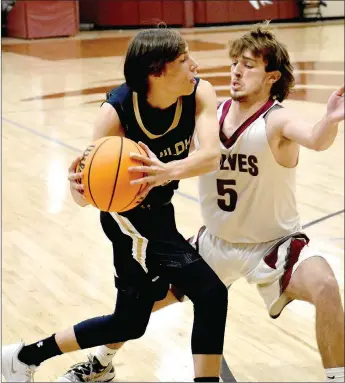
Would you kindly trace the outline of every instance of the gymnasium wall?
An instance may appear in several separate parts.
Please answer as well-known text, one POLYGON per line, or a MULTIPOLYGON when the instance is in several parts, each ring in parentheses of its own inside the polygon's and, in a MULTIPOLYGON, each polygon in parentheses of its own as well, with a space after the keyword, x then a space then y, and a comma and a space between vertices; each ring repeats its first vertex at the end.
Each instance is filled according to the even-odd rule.
POLYGON ((322 7, 322 15, 325 17, 344 17, 345 1, 343 0, 326 0, 327 6, 328 7, 322 7))
MULTIPOLYGON (((92 24, 100 28, 129 28, 145 27, 157 25, 161 20, 171 26, 184 27, 215 25, 226 25, 255 22, 266 20, 297 20, 299 15, 297 0, 78 0, 56 0, 52 1, 44 0, 17 0, 13 8, 9 13, 7 22, 8 36, 26 38, 37 38, 61 36, 71 36, 78 33, 80 24, 92 24)), ((327 0, 327 7, 322 7, 323 17, 344 17, 344 0, 327 0)))
POLYGON ((270 19, 292 19, 297 17, 298 13, 297 0, 274 0, 267 2, 260 0, 175 0, 118 0, 114 1, 104 0, 80 0, 79 2, 81 23, 93 23, 101 27, 112 26, 137 26, 154 25, 160 20, 172 25, 189 27, 195 25, 228 24, 242 22, 249 22, 270 19))

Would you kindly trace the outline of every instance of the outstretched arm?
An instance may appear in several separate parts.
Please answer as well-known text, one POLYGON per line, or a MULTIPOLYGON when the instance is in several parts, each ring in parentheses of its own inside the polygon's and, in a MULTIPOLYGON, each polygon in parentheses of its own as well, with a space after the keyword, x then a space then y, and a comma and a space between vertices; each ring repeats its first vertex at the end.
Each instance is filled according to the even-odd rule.
POLYGON ((295 118, 288 110, 282 109, 271 115, 272 118, 270 122, 275 127, 280 130, 281 136, 291 141, 313 150, 320 151, 328 149, 333 143, 337 135, 339 122, 344 121, 344 85, 333 93, 330 97, 327 104, 327 110, 323 118, 318 123, 314 125, 295 118))

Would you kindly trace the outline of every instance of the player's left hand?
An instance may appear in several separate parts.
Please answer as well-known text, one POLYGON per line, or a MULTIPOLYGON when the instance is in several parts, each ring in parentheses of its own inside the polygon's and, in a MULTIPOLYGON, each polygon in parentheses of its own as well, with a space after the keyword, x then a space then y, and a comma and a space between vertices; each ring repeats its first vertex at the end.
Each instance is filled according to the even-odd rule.
POLYGON ((142 155, 137 153, 131 153, 130 155, 132 159, 137 160, 144 164, 127 168, 131 172, 137 172, 144 173, 145 176, 136 180, 132 180, 130 184, 147 184, 147 187, 138 194, 138 198, 146 196, 149 191, 154 187, 163 185, 170 182, 168 174, 168 166, 157 158, 157 157, 148 147, 148 146, 141 142, 138 142, 139 146, 147 153, 147 156, 142 155))
POLYGON ((344 83, 341 88, 334 92, 333 92, 328 101, 327 106, 327 118, 333 123, 338 123, 344 120, 344 83))

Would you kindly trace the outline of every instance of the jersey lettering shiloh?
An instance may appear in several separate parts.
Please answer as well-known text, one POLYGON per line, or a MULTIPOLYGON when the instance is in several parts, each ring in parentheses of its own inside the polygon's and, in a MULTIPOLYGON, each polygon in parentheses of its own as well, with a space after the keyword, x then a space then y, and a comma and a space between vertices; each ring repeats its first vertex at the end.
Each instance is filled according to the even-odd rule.
POLYGON ((239 127, 228 140, 222 132, 222 125, 231 105, 231 99, 220 105, 218 109, 218 118, 220 125, 220 131, 221 159, 219 168, 215 171, 199 177, 199 192, 202 215, 204 222, 210 233, 232 243, 261 243, 274 240, 300 230, 300 221, 296 206, 295 191, 296 168, 286 168, 277 163, 271 151, 266 134, 266 121, 265 116, 270 109, 281 107, 277 101, 270 100, 239 127))
MULTIPOLYGON (((176 103, 164 110, 151 107, 147 102, 145 97, 143 97, 134 92, 125 84, 114 89, 107 94, 107 103, 111 104, 117 112, 126 137, 136 142, 143 141, 159 159, 164 163, 183 159, 188 156, 189 150, 195 127, 196 95, 199 78, 195 78, 196 82, 193 93, 188 96, 183 96, 178 99, 176 103)), ((152 206, 162 205, 169 202, 174 194, 174 190, 178 188, 179 181, 172 181, 166 185, 153 188, 145 199, 144 204, 152 206)))

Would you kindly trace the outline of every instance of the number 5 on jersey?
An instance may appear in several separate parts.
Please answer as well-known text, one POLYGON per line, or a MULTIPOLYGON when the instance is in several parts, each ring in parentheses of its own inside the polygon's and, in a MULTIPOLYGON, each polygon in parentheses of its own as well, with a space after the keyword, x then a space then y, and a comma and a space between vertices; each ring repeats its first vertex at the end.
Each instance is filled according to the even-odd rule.
POLYGON ((231 212, 235 210, 238 196, 236 191, 230 186, 236 186, 236 180, 223 180, 217 179, 217 187, 218 195, 224 198, 218 198, 217 203, 218 201, 218 206, 223 210, 229 212, 231 212))

